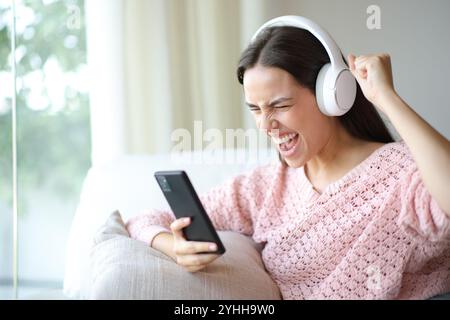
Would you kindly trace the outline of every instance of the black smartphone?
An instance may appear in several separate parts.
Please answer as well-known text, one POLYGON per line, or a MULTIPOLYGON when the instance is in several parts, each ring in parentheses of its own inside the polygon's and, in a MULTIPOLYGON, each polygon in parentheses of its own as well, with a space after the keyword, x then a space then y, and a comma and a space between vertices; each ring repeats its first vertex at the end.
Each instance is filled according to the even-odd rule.
POLYGON ((154 175, 170 207, 177 218, 190 217, 192 223, 183 229, 183 233, 186 240, 193 241, 202 241, 213 242, 217 244, 217 251, 212 252, 210 251, 204 253, 216 253, 221 254, 225 253, 225 248, 218 235, 199 198, 185 171, 157 171, 154 175))

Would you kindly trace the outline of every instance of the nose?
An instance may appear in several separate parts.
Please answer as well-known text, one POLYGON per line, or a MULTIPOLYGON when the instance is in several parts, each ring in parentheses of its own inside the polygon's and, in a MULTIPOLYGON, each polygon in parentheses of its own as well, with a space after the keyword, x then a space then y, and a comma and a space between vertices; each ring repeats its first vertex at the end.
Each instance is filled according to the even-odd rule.
POLYGON ((278 129, 279 127, 279 123, 276 119, 272 119, 269 117, 265 115, 261 115, 261 117, 259 123, 259 129, 270 135, 272 131, 274 131, 278 129))

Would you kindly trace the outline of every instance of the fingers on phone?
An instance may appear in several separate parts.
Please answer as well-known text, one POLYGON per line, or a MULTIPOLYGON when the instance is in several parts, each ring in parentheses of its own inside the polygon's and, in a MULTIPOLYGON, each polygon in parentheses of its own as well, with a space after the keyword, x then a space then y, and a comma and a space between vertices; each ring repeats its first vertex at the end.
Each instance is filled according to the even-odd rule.
POLYGON ((190 218, 188 217, 184 217, 186 218, 181 218, 174 221, 172 223, 170 227, 173 229, 180 230, 185 227, 189 225, 190 223, 190 218))
POLYGON ((177 264, 178 264, 186 268, 194 267, 203 267, 215 260, 218 256, 217 254, 191 254, 193 255, 189 255, 177 256, 177 264))
POLYGON ((181 218, 174 221, 170 226, 171 229, 173 233, 176 237, 184 239, 182 229, 190 224, 190 219, 189 217, 187 218, 181 218))
POLYGON ((217 250, 217 246, 215 243, 203 242, 187 241, 183 241, 183 242, 176 246, 175 251, 176 254, 185 254, 183 255, 191 254, 195 254, 205 252, 214 252, 217 250))

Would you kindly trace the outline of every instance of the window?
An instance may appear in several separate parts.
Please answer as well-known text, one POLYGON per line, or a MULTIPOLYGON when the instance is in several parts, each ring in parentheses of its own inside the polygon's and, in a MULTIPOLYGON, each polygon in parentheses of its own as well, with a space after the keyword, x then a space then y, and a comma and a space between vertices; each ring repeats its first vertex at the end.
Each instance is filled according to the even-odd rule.
POLYGON ((71 222, 78 200, 82 181, 90 165, 91 150, 89 105, 84 16, 84 0, 15 0, 16 34, 12 34, 13 1, 0 1, 0 126, 0 251, 0 299, 11 298, 13 242, 12 225, 12 142, 11 123, 13 87, 11 57, 11 37, 15 35, 16 80, 18 199, 18 298, 26 298, 38 291, 50 288, 61 288, 64 272, 65 249, 71 222))

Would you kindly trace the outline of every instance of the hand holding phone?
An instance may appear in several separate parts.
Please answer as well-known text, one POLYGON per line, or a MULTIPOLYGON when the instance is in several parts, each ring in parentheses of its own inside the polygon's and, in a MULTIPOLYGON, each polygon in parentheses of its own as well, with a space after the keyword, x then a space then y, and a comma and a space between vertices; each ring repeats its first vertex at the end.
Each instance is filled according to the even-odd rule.
POLYGON ((178 264, 182 266, 190 272, 198 271, 216 259, 226 251, 221 241, 199 199, 187 175, 184 171, 164 171, 155 173, 155 177, 160 187, 174 214, 178 218, 170 225, 173 235, 173 257, 178 264))
POLYGON ((192 241, 185 240, 182 230, 190 224, 190 218, 180 218, 173 222, 170 227, 173 234, 173 257, 178 264, 190 272, 195 272, 201 270, 220 256, 221 255, 213 252, 217 252, 217 246, 214 242, 192 241), (212 253, 207 254, 208 251, 212 253))

